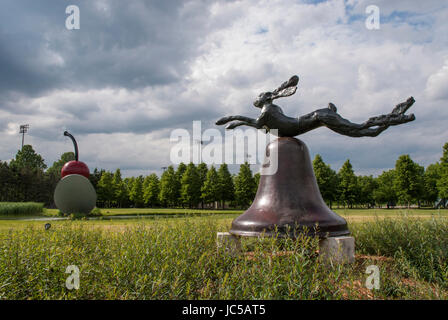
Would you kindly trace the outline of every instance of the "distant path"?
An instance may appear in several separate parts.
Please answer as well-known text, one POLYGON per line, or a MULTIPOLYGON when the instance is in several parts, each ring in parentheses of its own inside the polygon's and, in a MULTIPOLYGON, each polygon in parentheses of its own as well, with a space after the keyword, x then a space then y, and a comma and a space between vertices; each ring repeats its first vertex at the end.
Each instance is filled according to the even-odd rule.
POLYGON ((67 217, 60 217, 42 216, 35 216, 31 217, 21 216, 14 217, 8 216, 0 216, 0 220, 13 221, 49 221, 66 220, 69 218, 67 217))
MULTIPOLYGON (((166 218, 175 218, 192 217, 196 217, 216 215, 226 216, 227 215, 237 215, 243 212, 225 211, 214 212, 206 211, 202 212, 186 212, 160 213, 126 214, 106 214, 101 216, 97 216, 89 217, 88 220, 109 220, 132 219, 143 219, 166 218)), ((0 221, 48 221, 69 220, 69 217, 49 216, 18 216, 14 217, 10 216, 0 216, 0 221)))

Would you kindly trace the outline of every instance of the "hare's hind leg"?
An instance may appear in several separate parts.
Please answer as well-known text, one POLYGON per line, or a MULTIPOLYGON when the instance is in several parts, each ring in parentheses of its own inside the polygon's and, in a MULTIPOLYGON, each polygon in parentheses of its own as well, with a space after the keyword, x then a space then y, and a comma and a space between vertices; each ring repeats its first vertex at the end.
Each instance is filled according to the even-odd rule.
POLYGON ((341 134, 354 137, 369 136, 374 136, 380 133, 386 129, 379 128, 371 129, 366 128, 361 124, 354 123, 344 118, 336 112, 336 108, 333 104, 329 104, 329 107, 325 109, 320 109, 311 114, 313 119, 317 119, 321 126, 325 126, 334 131, 341 134))

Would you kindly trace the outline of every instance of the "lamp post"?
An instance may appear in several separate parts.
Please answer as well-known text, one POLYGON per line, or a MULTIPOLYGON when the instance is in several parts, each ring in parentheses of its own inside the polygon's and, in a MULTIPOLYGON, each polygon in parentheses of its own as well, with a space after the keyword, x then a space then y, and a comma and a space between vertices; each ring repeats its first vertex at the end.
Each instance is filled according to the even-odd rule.
POLYGON ((24 137, 25 133, 27 133, 29 128, 29 124, 24 124, 26 125, 20 125, 20 129, 19 133, 22 134, 22 145, 21 149, 23 149, 24 143, 24 137))
POLYGON ((251 155, 247 153, 245 155, 245 162, 248 162, 249 166, 251 166, 251 163, 249 161, 251 160, 249 160, 251 157, 251 155))
POLYGON ((199 165, 202 161, 202 150, 203 140, 201 139, 195 139, 194 141, 199 144, 199 163, 198 163, 199 165))

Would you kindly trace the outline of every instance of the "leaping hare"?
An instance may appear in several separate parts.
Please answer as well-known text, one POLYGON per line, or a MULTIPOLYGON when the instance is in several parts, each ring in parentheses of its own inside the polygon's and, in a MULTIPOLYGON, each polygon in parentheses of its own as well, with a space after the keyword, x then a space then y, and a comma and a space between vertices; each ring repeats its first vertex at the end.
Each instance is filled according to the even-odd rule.
POLYGON ((361 124, 353 123, 339 115, 336 107, 333 103, 329 103, 327 108, 320 109, 300 117, 296 118, 286 116, 278 105, 273 104, 273 100, 283 97, 292 96, 296 91, 299 77, 295 75, 273 91, 261 93, 254 102, 254 106, 261 109, 261 115, 256 119, 238 115, 223 117, 216 122, 217 126, 233 121, 225 129, 233 129, 239 126, 244 125, 250 126, 260 129, 264 128, 269 131, 276 128, 278 136, 285 137, 291 137, 299 135, 322 126, 325 126, 334 131, 340 134, 354 137, 369 136, 373 137, 378 135, 390 126, 397 125, 415 120, 414 114, 407 115, 403 114, 412 106, 415 101, 413 97, 408 98, 406 101, 399 104, 389 114, 372 117, 361 124))

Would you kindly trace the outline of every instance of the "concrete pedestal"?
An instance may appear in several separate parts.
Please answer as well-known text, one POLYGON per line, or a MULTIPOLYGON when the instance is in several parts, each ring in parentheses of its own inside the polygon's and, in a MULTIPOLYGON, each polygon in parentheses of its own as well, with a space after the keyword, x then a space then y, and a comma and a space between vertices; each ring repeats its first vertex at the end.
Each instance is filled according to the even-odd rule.
POLYGON ((331 237, 320 240, 319 245, 319 254, 325 262, 330 262, 338 264, 351 263, 355 262, 355 241, 353 237, 347 236, 342 236, 340 237, 331 237))
MULTIPOLYGON (((355 260, 355 241, 353 237, 347 236, 343 236, 339 237, 331 237, 323 239, 319 241, 319 254, 322 258, 324 262, 329 263, 338 264, 353 263, 355 260)), ((217 250, 224 250, 229 254, 233 256, 241 254, 241 246, 240 237, 233 235, 228 232, 217 232, 217 250)))
POLYGON ((217 249, 220 250, 224 250, 229 254, 233 256, 239 255, 241 252, 241 245, 239 237, 233 235, 228 232, 218 232, 217 235, 217 249))

